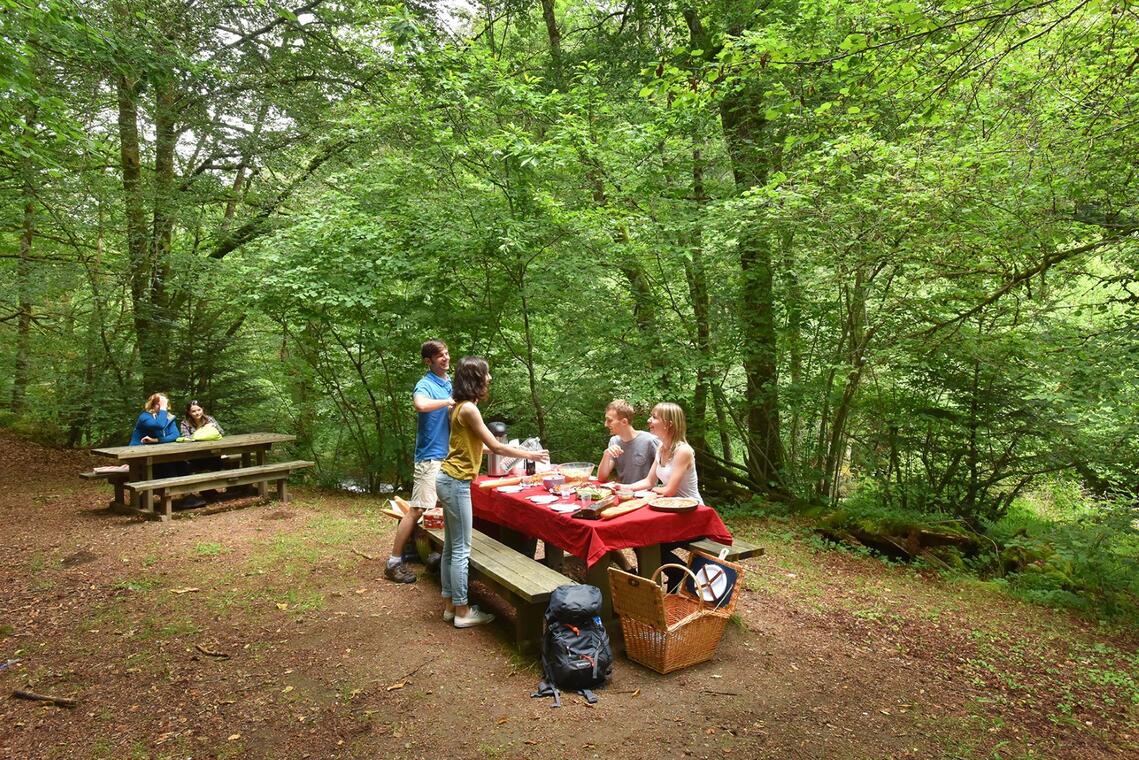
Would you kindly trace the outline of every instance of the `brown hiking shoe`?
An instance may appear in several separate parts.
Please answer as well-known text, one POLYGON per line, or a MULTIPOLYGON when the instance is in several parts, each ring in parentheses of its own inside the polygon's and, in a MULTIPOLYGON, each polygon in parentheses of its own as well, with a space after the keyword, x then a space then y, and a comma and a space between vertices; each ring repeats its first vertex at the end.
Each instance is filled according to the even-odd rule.
POLYGON ((393 566, 390 565, 385 567, 384 574, 386 578, 394 582, 401 583, 414 583, 418 579, 415 573, 407 569, 403 562, 401 562, 393 566))

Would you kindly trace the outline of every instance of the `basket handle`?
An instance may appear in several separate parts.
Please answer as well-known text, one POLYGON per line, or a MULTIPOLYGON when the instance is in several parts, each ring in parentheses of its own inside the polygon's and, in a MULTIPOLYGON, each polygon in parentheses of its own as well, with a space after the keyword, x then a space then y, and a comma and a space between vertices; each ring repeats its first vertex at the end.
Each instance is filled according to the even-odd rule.
MULTIPOLYGON (((667 585, 664 577, 658 578, 666 568, 672 568, 680 570, 687 574, 693 582, 697 599, 706 607, 710 605, 705 596, 701 591, 707 588, 709 597, 714 599, 716 595, 709 582, 702 583, 692 570, 687 566, 674 563, 668 563, 660 566, 653 574, 651 578, 654 583, 658 583, 662 589, 667 593, 667 585)), ((718 605, 712 606, 714 610, 718 605)))

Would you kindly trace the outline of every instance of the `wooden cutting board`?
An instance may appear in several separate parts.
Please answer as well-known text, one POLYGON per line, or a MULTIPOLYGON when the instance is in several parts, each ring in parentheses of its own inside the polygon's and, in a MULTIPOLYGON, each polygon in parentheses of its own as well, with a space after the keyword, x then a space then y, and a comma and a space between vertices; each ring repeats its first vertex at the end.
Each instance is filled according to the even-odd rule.
POLYGON ((636 510, 647 505, 650 499, 646 498, 639 498, 624 502, 614 506, 610 507, 603 511, 600 517, 601 520, 608 520, 636 510))

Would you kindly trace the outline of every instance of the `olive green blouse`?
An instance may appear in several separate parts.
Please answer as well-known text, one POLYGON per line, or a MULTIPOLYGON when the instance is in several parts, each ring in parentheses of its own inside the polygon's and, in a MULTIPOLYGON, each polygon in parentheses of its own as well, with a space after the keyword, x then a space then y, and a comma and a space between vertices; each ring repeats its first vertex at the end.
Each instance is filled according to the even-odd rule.
POLYGON ((483 443, 476 430, 466 425, 458 415, 464 404, 473 403, 468 401, 460 401, 452 410, 450 420, 449 452, 440 469, 454 479, 471 481, 477 478, 481 466, 483 443))

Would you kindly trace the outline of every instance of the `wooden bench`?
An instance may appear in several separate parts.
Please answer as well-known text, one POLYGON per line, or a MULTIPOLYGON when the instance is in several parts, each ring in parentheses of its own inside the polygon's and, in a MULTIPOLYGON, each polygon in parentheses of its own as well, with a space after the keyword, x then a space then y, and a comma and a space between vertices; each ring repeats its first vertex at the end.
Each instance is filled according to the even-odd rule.
POLYGON ((733 538, 733 542, 730 546, 708 539, 703 539, 686 543, 683 548, 691 550, 697 550, 718 558, 722 550, 728 550, 723 558, 729 561, 735 562, 756 556, 762 556, 765 552, 764 548, 738 538, 733 538))
POLYGON ((125 502, 125 496, 124 487, 129 478, 129 467, 124 465, 120 467, 107 467, 97 468, 91 471, 80 473, 81 478, 87 480, 105 480, 113 486, 115 491, 115 502, 121 504, 125 502))
MULTIPOLYGON (((489 585, 500 595, 512 603, 516 610, 515 639, 520 653, 536 652, 540 645, 544 615, 552 591, 562 585, 576 583, 572 579, 476 530, 472 533, 472 546, 469 564, 469 572, 489 585)), ((432 543, 441 550, 443 542, 443 529, 426 530, 432 543)))
POLYGON ((173 497, 206 489, 227 488, 251 484, 276 483, 278 500, 288 501, 287 480, 293 471, 313 466, 315 462, 298 460, 286 462, 207 472, 190 475, 131 482, 125 484, 126 489, 136 493, 153 492, 162 502, 162 520, 170 520, 172 515, 173 497))

